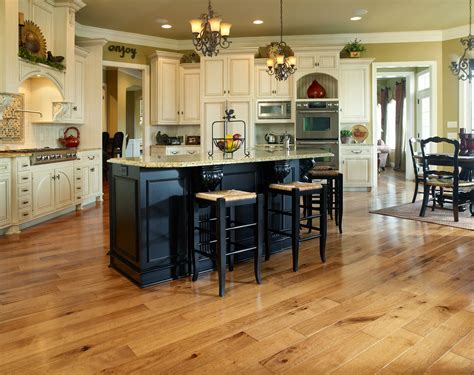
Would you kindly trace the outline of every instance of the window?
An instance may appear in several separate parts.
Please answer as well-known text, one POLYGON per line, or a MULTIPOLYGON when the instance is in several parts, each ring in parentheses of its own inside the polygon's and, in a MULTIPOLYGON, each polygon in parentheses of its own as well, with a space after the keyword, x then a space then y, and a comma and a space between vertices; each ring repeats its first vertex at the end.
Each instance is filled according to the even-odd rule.
POLYGON ((396 123, 395 125, 396 119, 396 102, 393 98, 388 104, 387 109, 387 126, 386 143, 389 147, 391 149, 395 149, 396 145, 396 123))
POLYGON ((428 70, 426 73, 422 73, 417 76, 418 80, 417 84, 418 90, 419 91, 430 89, 430 73, 428 70))
POLYGON ((460 89, 460 93, 459 97, 460 99, 459 128, 465 128, 467 133, 473 131, 474 119, 474 82, 469 85, 469 82, 459 81, 460 89))

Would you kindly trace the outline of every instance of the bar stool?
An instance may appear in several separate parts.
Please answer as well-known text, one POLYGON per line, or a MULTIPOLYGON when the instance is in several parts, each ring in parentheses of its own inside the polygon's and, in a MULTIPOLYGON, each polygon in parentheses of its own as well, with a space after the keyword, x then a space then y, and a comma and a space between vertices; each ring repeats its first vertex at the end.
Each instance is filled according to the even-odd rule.
POLYGON ((257 284, 261 284, 261 261, 263 249, 263 216, 264 198, 263 194, 234 190, 224 190, 212 192, 200 192, 195 195, 192 206, 193 224, 190 236, 190 250, 192 255, 193 269, 193 281, 197 281, 199 274, 199 268, 196 254, 202 255, 215 261, 219 280, 219 296, 224 296, 225 290, 226 264, 227 257, 230 257, 229 270, 233 271, 233 258, 235 254, 254 251, 254 271, 257 284), (253 205, 254 218, 255 222, 243 224, 235 222, 235 207, 246 205, 253 205), (248 248, 235 241, 235 230, 254 227, 255 245, 248 248), (215 217, 200 220, 199 213, 201 207, 210 207, 216 212, 215 217), (202 234, 207 235, 211 240, 201 242, 202 234), (200 241, 196 246, 195 241, 196 230, 199 234, 200 241), (215 223, 214 231, 212 223, 215 223))
MULTIPOLYGON (((335 223, 339 229, 339 233, 342 233, 343 203, 343 174, 337 170, 333 169, 328 166, 319 166, 309 171, 307 175, 311 182, 314 180, 326 180, 328 187, 328 210, 331 221, 333 218, 333 210, 335 215, 335 223)), ((317 197, 313 197, 312 204, 316 204, 319 203, 317 197)))
POLYGON ((317 183, 290 182, 292 183, 276 183, 269 185, 266 194, 266 218, 265 222, 266 244, 266 260, 270 259, 271 241, 272 233, 280 234, 278 235, 291 238, 292 245, 293 270, 295 273, 298 269, 299 247, 301 242, 311 240, 316 238, 320 238, 320 255, 322 262, 326 261, 325 249, 327 234, 327 186, 317 183), (275 215, 291 216, 291 228, 280 230, 270 228, 270 218, 275 215), (291 197, 291 210, 282 210, 270 208, 273 195, 287 196, 291 197), (300 237, 300 227, 307 228, 311 230, 316 230, 318 233, 312 236, 300 237), (311 203, 311 197, 318 195, 320 204, 318 208, 313 207, 311 203), (312 226, 312 219, 320 218, 319 227, 312 226), (311 220, 307 225, 300 222, 311 220), (305 214, 301 216, 301 208, 303 208, 305 214), (301 205, 301 197, 306 204, 301 205), (313 215, 313 210, 317 210, 317 214, 313 215))

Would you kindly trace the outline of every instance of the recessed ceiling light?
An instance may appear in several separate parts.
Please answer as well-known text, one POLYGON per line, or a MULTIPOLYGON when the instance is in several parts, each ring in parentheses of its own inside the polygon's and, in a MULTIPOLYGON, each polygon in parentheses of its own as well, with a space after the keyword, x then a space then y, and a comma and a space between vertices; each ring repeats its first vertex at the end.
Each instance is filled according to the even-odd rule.
POLYGON ((354 16, 349 19, 352 21, 359 21, 363 18, 359 16, 358 16, 354 16))
POLYGON ((167 24, 168 22, 168 20, 166 19, 156 19, 155 22, 159 24, 167 24))
POLYGON ((256 19, 258 20, 254 20, 253 23, 253 24, 260 25, 264 23, 262 20, 256 19))
POLYGON ((161 27, 165 29, 171 29, 172 27, 172 25, 168 24, 163 24, 161 27))

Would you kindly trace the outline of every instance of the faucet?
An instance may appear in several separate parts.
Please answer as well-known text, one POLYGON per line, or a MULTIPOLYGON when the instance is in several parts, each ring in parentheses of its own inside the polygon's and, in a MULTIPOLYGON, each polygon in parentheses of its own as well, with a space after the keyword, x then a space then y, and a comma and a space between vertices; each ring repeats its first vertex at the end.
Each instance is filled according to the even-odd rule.
POLYGON ((33 113, 38 114, 42 119, 43 115, 40 111, 28 110, 14 109, 13 112, 14 115, 16 112, 33 113))

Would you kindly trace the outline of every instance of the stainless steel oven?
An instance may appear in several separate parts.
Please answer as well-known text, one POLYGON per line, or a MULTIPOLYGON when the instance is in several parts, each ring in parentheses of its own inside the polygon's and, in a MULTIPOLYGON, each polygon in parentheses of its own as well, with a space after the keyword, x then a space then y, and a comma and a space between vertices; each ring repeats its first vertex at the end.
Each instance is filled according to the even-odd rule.
POLYGON ((305 101, 296 103, 296 139, 306 140, 310 139, 315 140, 321 140, 326 139, 331 140, 335 140, 339 139, 339 105, 338 101, 305 101))
POLYGON ((291 120, 291 101, 257 101, 257 120, 261 121, 274 120, 291 120))
POLYGON ((321 150, 332 153, 335 157, 316 158, 315 160, 317 166, 330 166, 335 169, 339 169, 339 144, 338 140, 330 141, 319 141, 309 140, 305 141, 299 140, 296 144, 297 149, 302 149, 321 150))

